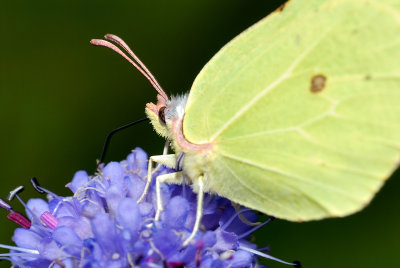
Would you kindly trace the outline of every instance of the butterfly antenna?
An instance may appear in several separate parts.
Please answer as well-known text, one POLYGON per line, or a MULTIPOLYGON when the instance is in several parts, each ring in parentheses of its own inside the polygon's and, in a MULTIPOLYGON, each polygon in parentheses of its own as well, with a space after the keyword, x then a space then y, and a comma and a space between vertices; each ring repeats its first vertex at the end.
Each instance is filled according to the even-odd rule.
MULTIPOLYGON (((89 42, 93 45, 97 46, 101 46, 109 48, 119 54, 123 57, 129 62, 147 78, 152 85, 163 98, 167 101, 168 97, 164 91, 160 86, 148 69, 144 69, 140 66, 144 66, 144 64, 140 61, 137 63, 125 54, 123 51, 113 44, 105 40, 97 39, 93 39, 89 42)), ((121 46, 125 49, 130 48, 121 40, 123 39, 117 38, 122 41, 121 46)), ((111 39, 112 40, 118 44, 120 43, 111 39)), ((134 59, 138 58, 135 55, 134 59)), ((131 55, 129 51, 127 52, 131 55)))
POLYGON ((140 66, 148 75, 157 86, 159 90, 157 90, 163 97, 164 98, 168 99, 167 95, 158 82, 154 76, 141 60, 139 58, 121 38, 115 35, 111 34, 106 34, 105 37, 106 40, 112 41, 118 44, 119 45, 128 52, 128 53, 140 66))

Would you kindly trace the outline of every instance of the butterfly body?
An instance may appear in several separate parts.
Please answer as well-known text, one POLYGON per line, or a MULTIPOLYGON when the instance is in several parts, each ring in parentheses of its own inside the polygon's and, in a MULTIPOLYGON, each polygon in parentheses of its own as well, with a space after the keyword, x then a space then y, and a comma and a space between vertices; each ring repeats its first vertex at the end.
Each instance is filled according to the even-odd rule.
POLYGON ((188 94, 181 96, 171 96, 169 100, 164 100, 162 96, 158 95, 158 104, 148 103, 146 106, 146 113, 157 133, 161 136, 171 141, 171 145, 177 157, 181 153, 185 154, 182 167, 189 183, 193 185, 195 192, 197 188, 196 181, 200 176, 204 176, 205 188, 206 192, 212 192, 211 188, 207 187, 210 176, 208 168, 213 160, 214 143, 202 144, 196 144, 192 143, 186 139, 183 133, 182 128, 185 112, 185 108, 188 96, 188 94))

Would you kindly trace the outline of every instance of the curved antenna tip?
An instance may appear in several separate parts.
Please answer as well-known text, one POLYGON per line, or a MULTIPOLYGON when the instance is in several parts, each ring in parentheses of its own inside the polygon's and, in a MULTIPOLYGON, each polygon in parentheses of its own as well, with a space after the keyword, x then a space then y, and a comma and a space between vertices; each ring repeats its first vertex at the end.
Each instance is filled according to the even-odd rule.
POLYGON ((101 45, 104 41, 105 40, 97 39, 91 39, 90 42, 90 44, 97 46, 101 46, 101 45))
POLYGON ((120 38, 119 37, 113 34, 105 34, 104 37, 106 39, 114 37, 120 38))
POLYGON ((119 54, 123 57, 129 62, 139 71, 145 76, 156 90, 162 97, 166 101, 169 99, 167 94, 164 91, 155 78, 149 70, 143 63, 133 52, 125 42, 119 37, 115 35, 111 34, 106 34, 105 37, 106 40, 96 39, 89 40, 91 44, 97 46, 103 46, 111 49, 119 54), (108 41, 113 42, 121 46, 124 50, 128 52, 129 57, 113 44, 108 41))

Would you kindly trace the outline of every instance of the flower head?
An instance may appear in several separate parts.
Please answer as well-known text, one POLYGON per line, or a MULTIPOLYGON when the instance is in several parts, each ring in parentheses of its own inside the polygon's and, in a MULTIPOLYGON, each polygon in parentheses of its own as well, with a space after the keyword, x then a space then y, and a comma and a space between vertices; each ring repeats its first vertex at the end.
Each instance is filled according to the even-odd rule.
MULTIPOLYGON (((151 185, 149 191, 141 203, 137 201, 144 191, 147 173, 147 154, 138 147, 122 162, 111 162, 99 170, 98 174, 90 176, 84 171, 78 171, 67 186, 74 193, 70 197, 61 197, 43 188, 33 179, 33 185, 38 191, 47 193, 48 201, 41 199, 30 199, 26 204, 26 210, 29 220, 11 208, 7 203, 1 200, 0 206, 10 211, 9 218, 24 227, 16 229, 12 238, 18 247, 1 245, 12 250, 5 257, 18 267, 170 267, 254 267, 257 261, 256 255, 273 258, 267 254, 256 250, 256 245, 247 240, 253 231, 262 225, 252 223, 257 220, 257 214, 246 209, 236 210, 229 200, 215 195, 206 195, 204 199, 203 215, 200 229, 189 245, 183 247, 183 241, 191 234, 196 216, 196 195, 188 186, 161 184, 161 190, 164 209, 159 220, 154 220, 157 205, 155 185, 151 185)), ((153 177, 173 172, 170 168, 160 167, 153 177)), ((23 202, 17 193, 20 189, 11 193, 23 202)))

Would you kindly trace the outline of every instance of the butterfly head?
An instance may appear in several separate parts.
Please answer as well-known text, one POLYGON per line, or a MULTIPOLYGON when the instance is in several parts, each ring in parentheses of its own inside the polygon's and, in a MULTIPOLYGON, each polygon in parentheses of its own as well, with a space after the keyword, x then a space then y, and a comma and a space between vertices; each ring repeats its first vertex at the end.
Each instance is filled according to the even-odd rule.
POLYGON ((162 136, 170 140, 173 140, 173 134, 172 132, 173 122, 183 119, 185 107, 188 95, 187 94, 180 96, 173 96, 169 99, 166 99, 158 93, 157 97, 158 101, 157 104, 151 103, 146 103, 146 113, 152 124, 157 133, 162 136))

